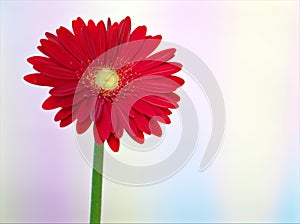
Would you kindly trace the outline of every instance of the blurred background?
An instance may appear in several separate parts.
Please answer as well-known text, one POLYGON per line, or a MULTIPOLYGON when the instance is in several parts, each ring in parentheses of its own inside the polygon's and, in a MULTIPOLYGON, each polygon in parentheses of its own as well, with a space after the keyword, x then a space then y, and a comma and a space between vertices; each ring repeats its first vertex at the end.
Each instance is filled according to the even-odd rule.
MULTIPOLYGON (((128 186, 104 180, 103 221, 115 223, 122 222, 259 222, 299 222, 299 78, 299 1, 293 1, 26 1, 1 1, 1 197, 1 222, 23 223, 46 222, 50 223, 75 222, 88 222, 89 215, 91 168, 80 152, 72 126, 60 129, 53 119, 56 111, 42 111, 41 104, 48 95, 48 89, 29 85, 22 80, 25 74, 33 73, 33 68, 25 61, 29 56, 40 55, 36 47, 46 31, 54 33, 59 26, 71 27, 71 22, 79 16, 85 20, 92 19, 96 21, 110 19, 118 22, 129 15, 132 20, 132 27, 146 25, 150 35, 162 34, 163 40, 175 43, 189 49, 199 56, 211 70, 219 84, 224 96, 226 111, 226 132, 218 156, 207 170, 199 172, 198 168, 209 137, 210 130, 209 115, 209 105, 203 96, 199 96, 199 91, 190 90, 189 94, 194 97, 195 107, 202 116, 201 135, 199 146, 190 161, 173 177, 154 185, 139 187, 128 186)), ((174 119, 174 125, 181 121, 174 119)))

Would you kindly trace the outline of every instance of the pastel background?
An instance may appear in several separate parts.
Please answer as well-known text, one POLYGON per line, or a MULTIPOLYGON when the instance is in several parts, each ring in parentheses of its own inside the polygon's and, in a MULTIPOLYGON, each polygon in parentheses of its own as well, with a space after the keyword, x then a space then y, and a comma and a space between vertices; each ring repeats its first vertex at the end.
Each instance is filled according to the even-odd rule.
MULTIPOLYGON (((71 27, 71 21, 79 16, 85 20, 92 19, 97 21, 109 17, 114 21, 119 21, 130 14, 134 26, 147 25, 149 34, 162 34, 164 40, 181 45, 193 51, 204 61, 214 74, 223 92, 226 109, 226 132, 220 152, 211 166, 202 173, 197 170, 208 139, 202 139, 193 157, 183 169, 170 179, 155 185, 140 187, 131 187, 118 184, 106 180, 104 184, 103 221, 116 223, 121 222, 289 222, 300 223, 299 210, 299 39, 299 1, 118 1, 1 1, 1 196, 1 207, 0 214, 2 222, 51 222, 87 222, 89 217, 89 206, 91 170, 79 151, 72 127, 61 129, 53 121, 55 111, 41 111, 41 104, 48 94, 48 89, 31 86, 23 81, 22 76, 34 71, 26 61, 27 57, 38 53, 36 47, 46 31, 54 32, 60 26, 71 27)), ((196 104, 197 110, 205 116, 208 109, 196 104)), ((204 136, 209 136, 209 124, 203 123, 204 136)), ((199 97, 191 92, 195 100, 199 97)))

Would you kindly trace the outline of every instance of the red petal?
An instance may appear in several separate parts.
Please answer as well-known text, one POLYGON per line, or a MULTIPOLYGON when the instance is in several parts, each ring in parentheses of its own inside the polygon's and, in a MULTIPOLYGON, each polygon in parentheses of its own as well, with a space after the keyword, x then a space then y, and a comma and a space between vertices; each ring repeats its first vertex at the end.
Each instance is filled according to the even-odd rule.
POLYGON ((106 45, 108 50, 105 54, 105 63, 108 65, 112 66, 116 61, 116 59, 118 56, 119 47, 117 47, 118 40, 118 36, 119 28, 117 24, 115 22, 110 28, 108 32, 107 33, 106 45))
POLYGON ((116 137, 121 138, 123 134, 124 130, 124 126, 122 116, 120 112, 120 110, 118 106, 117 105, 118 102, 115 101, 113 104, 111 112, 111 119, 113 132, 115 133, 116 137))
POLYGON ((177 83, 181 86, 186 82, 181 78, 176 76, 169 76, 166 78, 168 78, 177 83))
POLYGON ((149 127, 149 122, 147 118, 145 116, 133 109, 132 111, 133 117, 137 126, 139 129, 147 134, 151 134, 151 131, 149 127))
POLYGON ((107 30, 109 30, 111 26, 111 20, 108 16, 107 25, 107 30))
POLYGON ((130 135, 134 135, 129 123, 129 117, 130 109, 129 105, 121 101, 120 101, 113 103, 112 119, 112 123, 114 128, 115 134, 116 137, 121 138, 123 133, 123 130, 126 129, 126 130, 130 135), (117 126, 117 130, 116 128, 117 126))
POLYGON ((145 39, 147 29, 146 26, 140 26, 138 27, 134 30, 130 36, 130 40, 128 41, 134 41, 138 40, 145 39))
POLYGON ((122 44, 122 49, 121 49, 119 57, 124 58, 128 61, 128 63, 137 61, 135 56, 140 49, 143 44, 145 37, 147 29, 145 26, 139 26, 134 30, 130 36, 128 44, 127 44, 123 46, 122 44))
POLYGON ((98 145, 102 145, 104 142, 103 138, 102 140, 99 133, 98 132, 96 123, 94 123, 93 130, 94 137, 95 141, 98 145))
POLYGON ((180 98, 176 93, 169 93, 165 94, 161 94, 165 97, 169 97, 175 101, 176 102, 177 102, 181 99, 180 98))
POLYGON ((67 108, 63 108, 59 110, 56 114, 54 118, 54 121, 57 121, 62 120, 66 118, 70 115, 72 114, 73 108, 71 107, 65 107, 67 108))
POLYGON ((101 138, 101 139, 105 140, 108 138, 111 131, 111 107, 112 107, 111 103, 107 102, 103 105, 102 109, 101 116, 100 120, 96 122, 97 128, 97 130, 101 138))
POLYGON ((36 74, 31 74, 24 76, 24 80, 32 84, 37 85, 44 86, 48 86, 52 87, 58 85, 60 85, 64 83, 64 81, 46 76, 39 73, 34 73, 36 74))
POLYGON ((81 44, 81 31, 84 26, 86 26, 83 20, 79 17, 77 19, 72 21, 72 26, 75 37, 80 41, 81 44))
POLYGON ((97 98, 95 104, 92 106, 91 111, 91 117, 93 121, 99 121, 99 120, 101 116, 102 109, 104 102, 105 101, 101 98, 97 98))
POLYGON ((160 110, 163 111, 164 114, 168 115, 172 114, 172 111, 167 108, 163 108, 159 107, 160 110))
POLYGON ((176 49, 174 48, 169 48, 171 49, 166 49, 156 53, 150 56, 146 59, 145 60, 155 61, 166 62, 172 58, 173 58, 176 51, 176 49))
POLYGON ((65 100, 67 97, 68 101, 67 99, 67 105, 63 104, 60 103, 60 102, 62 98, 60 97, 50 96, 50 97, 46 99, 42 105, 42 108, 46 110, 49 110, 64 106, 64 107, 68 107, 72 105, 73 97, 74 96, 66 97, 65 100))
MULTIPOLYGON (((33 56, 28 58, 27 57, 27 61, 31 64, 34 65, 46 65, 56 67, 61 67, 59 68, 67 69, 58 64, 54 61, 51 59, 47 57, 39 56, 33 56)), ((73 73, 73 71, 68 69, 66 70, 70 72, 73 73)))
POLYGON ((118 44, 122 44, 127 42, 129 41, 131 26, 131 20, 129 16, 128 16, 123 20, 121 21, 119 26, 120 31, 118 44))
POLYGON ((90 118, 88 117, 87 119, 81 122, 77 121, 76 126, 76 130, 78 134, 81 134, 85 132, 90 126, 92 122, 90 118))
POLYGON ((69 125, 70 124, 74 121, 74 119, 72 115, 69 115, 68 117, 62 120, 61 119, 60 126, 60 127, 64 127, 69 125))
POLYGON ((132 118, 131 117, 129 121, 130 127, 130 131, 127 131, 127 132, 131 137, 133 139, 137 142, 141 144, 145 143, 144 142, 144 137, 143 132, 139 129, 138 128, 138 127, 134 119, 132 118))
POLYGON ((106 49, 106 33, 105 26, 103 21, 100 21, 97 25, 98 34, 97 38, 99 39, 99 52, 97 52, 97 56, 98 56, 104 53, 106 49))
POLYGON ((178 108, 178 104, 177 103, 172 101, 171 103, 167 98, 163 98, 159 96, 145 96, 147 97, 143 97, 142 100, 153 105, 160 106, 158 107, 174 108, 178 108))
POLYGON ((96 26, 94 22, 91 20, 89 20, 88 24, 88 28, 91 35, 91 40, 95 54, 95 58, 99 56, 100 54, 100 35, 98 26, 96 26))
POLYGON ((120 117, 118 113, 116 112, 112 112, 112 132, 114 132, 116 137, 121 138, 123 135, 124 131, 124 127, 121 122, 120 119, 120 117))
POLYGON ((160 126, 156 120, 155 119, 151 119, 149 122, 149 124, 152 134, 157 135, 155 136, 161 137, 162 135, 162 130, 160 126))
POLYGON ((106 41, 107 50, 112 48, 116 46, 118 41, 118 36, 119 28, 117 23, 114 23, 110 28, 107 33, 107 43, 106 41))
MULTIPOLYGON (((180 97, 176 94, 172 92, 173 93, 157 93, 153 94, 155 95, 151 94, 156 97, 160 97, 167 100, 169 102, 173 104, 174 105, 176 105, 176 101, 177 103, 180 99, 180 97)), ((149 95, 151 95, 150 93, 149 95)))
POLYGON ((56 96, 63 96, 74 95, 75 92, 77 88, 78 82, 65 82, 64 84, 56 86, 49 91, 50 94, 56 96))
POLYGON ((170 120, 168 116, 169 115, 171 111, 168 110, 168 109, 155 106, 148 103, 144 101, 140 100, 135 103, 133 108, 139 112, 139 113, 147 115, 149 117, 160 117, 163 119, 159 121, 161 121, 168 124, 170 123, 170 120))
POLYGON ((157 36, 145 39, 143 42, 143 45, 141 47, 137 52, 137 53, 134 58, 133 61, 139 60, 143 59, 153 52, 158 46, 160 43, 162 38, 161 35, 157 35, 157 36))
POLYGON ((153 117, 155 120, 161 122, 161 123, 170 124, 171 122, 170 118, 168 117, 169 116, 164 114, 158 117, 157 116, 153 117))
POLYGON ((28 62, 32 64, 34 69, 42 73, 47 76, 59 79, 70 79, 77 80, 78 78, 74 72, 57 64, 50 59, 45 57, 39 56, 35 56, 27 59, 28 62))
POLYGON ((79 122, 81 122, 85 120, 90 116, 91 108, 94 107, 95 101, 96 99, 93 97, 88 97, 90 98, 85 98, 85 100, 83 100, 79 106, 77 111, 76 114, 76 118, 77 118, 79 122))
POLYGON ((137 72, 142 72, 147 70, 152 69, 160 65, 165 62, 166 62, 174 56, 175 50, 176 49, 173 48, 162 51, 161 51, 141 61, 140 61, 134 65, 134 70, 137 72))
POLYGON ((111 133, 108 139, 108 143, 110 147, 114 152, 118 152, 119 150, 120 142, 118 138, 117 138, 112 134, 111 133))
MULTIPOLYGON (((147 92, 159 93, 163 93, 172 92, 176 90, 176 89, 181 86, 176 82, 165 77, 158 78, 156 77, 149 77, 145 76, 145 77, 140 78, 133 81, 133 83, 134 87, 147 92)), ((154 94, 150 94, 148 95, 152 95, 154 94)))
POLYGON ((64 27, 60 27, 56 32, 59 40, 62 45, 75 57, 83 64, 84 68, 88 65, 88 58, 85 54, 81 47, 80 43, 70 31, 64 27))
POLYGON ((76 105, 78 103, 84 99, 84 98, 83 94, 82 96, 74 97, 74 95, 70 95, 70 96, 61 97, 57 96, 51 96, 45 100, 42 106, 43 109, 48 110, 54 109, 60 107, 68 107, 76 105))
POLYGON ((46 31, 45 35, 48 39, 55 42, 59 44, 60 43, 58 37, 51 33, 47 32, 46 31))
POLYGON ((181 70, 182 65, 178 63, 170 62, 172 63, 161 63, 160 65, 156 66, 151 69, 148 69, 146 66, 147 70, 143 70, 145 69, 142 67, 136 69, 140 69, 142 70, 138 70, 134 69, 138 72, 141 72, 141 76, 147 76, 151 75, 160 76, 168 76, 173 74, 181 70))
POLYGON ((57 62, 57 63, 62 65, 74 71, 79 70, 83 67, 81 65, 78 61, 78 60, 67 51, 66 51, 64 47, 63 47, 59 44, 58 43, 51 40, 45 40, 43 39, 40 41, 43 48, 47 53, 46 55, 48 56, 57 62))
POLYGON ((81 32, 82 43, 81 41, 84 50, 91 60, 94 60, 96 57, 96 52, 93 40, 93 38, 88 27, 87 26, 83 26, 81 32))

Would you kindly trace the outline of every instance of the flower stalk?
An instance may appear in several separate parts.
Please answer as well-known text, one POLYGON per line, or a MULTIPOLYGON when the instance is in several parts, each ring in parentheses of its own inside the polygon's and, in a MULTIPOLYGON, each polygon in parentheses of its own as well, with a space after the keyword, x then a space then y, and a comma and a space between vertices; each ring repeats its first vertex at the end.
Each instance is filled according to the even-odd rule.
POLYGON ((103 168, 104 152, 104 144, 98 146, 95 142, 94 147, 93 165, 92 178, 91 199, 90 216, 90 223, 93 224, 97 224, 101 223, 101 219, 102 199, 102 193, 103 179, 102 172, 103 168))

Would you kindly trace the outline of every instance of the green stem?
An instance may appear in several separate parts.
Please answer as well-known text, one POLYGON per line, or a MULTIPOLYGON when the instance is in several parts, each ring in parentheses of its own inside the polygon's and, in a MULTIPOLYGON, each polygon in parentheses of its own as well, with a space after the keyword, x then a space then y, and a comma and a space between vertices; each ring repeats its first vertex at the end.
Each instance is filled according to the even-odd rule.
POLYGON ((90 219, 90 223, 97 224, 101 223, 101 212, 102 192, 102 174, 104 153, 104 149, 103 144, 99 146, 95 142, 94 149, 93 164, 92 181, 91 198, 90 219))

